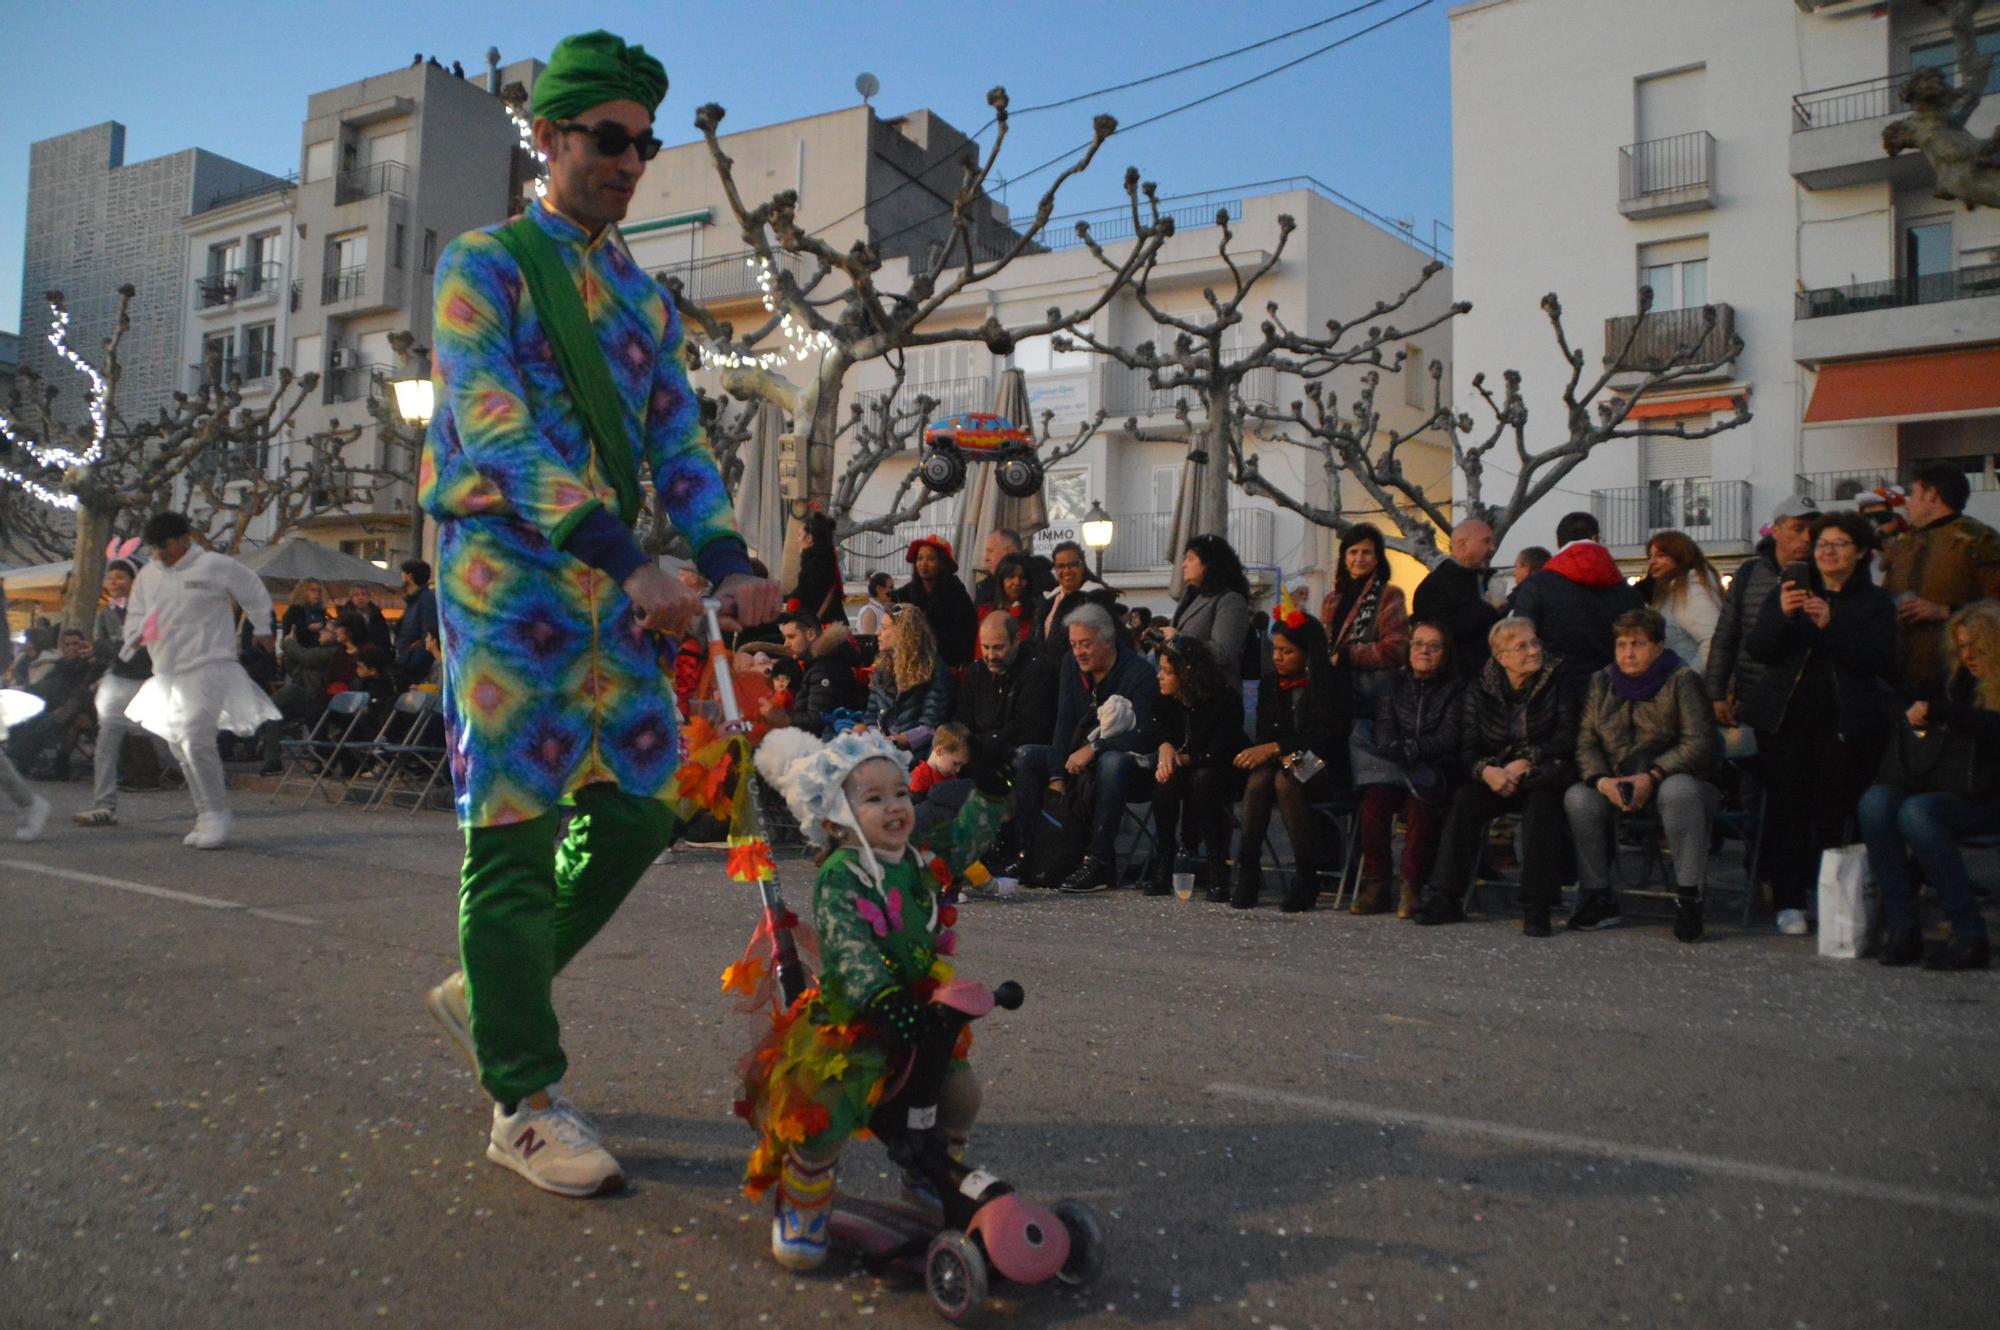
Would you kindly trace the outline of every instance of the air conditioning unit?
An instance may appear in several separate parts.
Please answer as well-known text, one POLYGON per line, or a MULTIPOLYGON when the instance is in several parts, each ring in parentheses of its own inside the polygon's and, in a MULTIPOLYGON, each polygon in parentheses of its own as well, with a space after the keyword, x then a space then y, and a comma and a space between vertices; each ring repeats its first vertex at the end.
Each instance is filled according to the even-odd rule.
POLYGON ((345 348, 337 346, 331 350, 330 361, 330 368, 336 370, 346 369, 351 366, 354 354, 345 348))

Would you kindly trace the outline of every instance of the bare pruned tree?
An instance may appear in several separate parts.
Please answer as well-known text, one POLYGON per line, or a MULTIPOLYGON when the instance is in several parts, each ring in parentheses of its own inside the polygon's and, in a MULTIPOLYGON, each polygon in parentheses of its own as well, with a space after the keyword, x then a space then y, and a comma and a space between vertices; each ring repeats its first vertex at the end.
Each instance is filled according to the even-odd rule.
POLYGON ((276 459, 251 458, 243 465, 198 466, 190 469, 191 492, 200 498, 190 514, 207 545, 228 555, 240 552, 252 526, 267 513, 273 518, 263 541, 273 544, 314 517, 372 503, 380 489, 407 478, 402 473, 377 467, 347 465, 342 451, 361 435, 361 426, 341 428, 336 420, 331 432, 292 443, 274 443, 276 459))
POLYGON ((1926 159, 1936 179, 1936 197, 1963 201, 1968 209, 1979 206, 2000 207, 2000 126, 1985 140, 1974 136, 1966 127, 1980 104, 1992 70, 1994 54, 1980 50, 1975 22, 1982 0, 1925 0, 1926 5, 1947 15, 1955 46, 1956 82, 1943 69, 1925 68, 1914 71, 1901 85, 1900 98, 1912 109, 1909 114, 1883 128, 1884 151, 1892 157, 1905 150, 1915 150, 1926 159))
MULTIPOLYGON (((1109 343, 1079 327, 1056 342, 1061 349, 1077 342, 1146 376, 1148 386, 1158 391, 1188 390, 1175 410, 1196 450, 1189 459, 1205 470, 1195 488, 1196 511, 1182 515, 1187 534, 1226 531, 1230 481, 1324 525, 1336 526, 1337 509, 1321 509, 1268 482, 1245 447, 1242 424, 1248 418, 1275 419, 1267 407, 1251 412, 1240 402, 1245 382, 1262 371, 1292 375, 1311 383, 1350 367, 1399 368, 1405 355, 1397 343, 1442 324, 1470 307, 1460 303, 1433 314, 1413 316, 1405 327, 1389 321, 1412 311, 1414 301, 1444 265, 1430 262, 1411 286, 1354 321, 1329 320, 1324 334, 1301 335, 1284 326, 1275 303, 1268 302, 1254 342, 1241 332, 1254 290, 1278 265, 1297 224, 1290 215, 1280 215, 1276 245, 1253 265, 1232 249, 1236 235, 1227 209, 1216 214, 1217 254, 1230 275, 1230 288, 1220 295, 1210 286, 1201 293, 1209 315, 1201 319, 1167 312, 1152 287, 1158 256, 1156 249, 1129 282, 1130 294, 1155 323, 1173 334, 1169 347, 1151 339, 1128 349, 1109 343), (1201 414, 1198 428, 1189 399, 1201 414)), ((1337 505, 1338 485, 1332 453, 1325 456, 1337 505)), ((1156 197, 1148 184, 1145 192, 1157 218, 1156 197)))
POLYGON ((1646 395, 1684 380, 1710 377, 1740 354, 1744 343, 1732 331, 1723 336, 1715 307, 1705 307, 1692 329, 1660 350, 1657 325, 1648 324, 1653 292, 1640 289, 1637 317, 1595 375, 1586 376, 1587 355, 1566 334, 1560 300, 1551 292, 1541 303, 1569 372, 1563 387, 1565 439, 1535 450, 1528 442, 1529 414, 1518 369, 1507 369, 1497 396, 1480 373, 1471 381, 1490 419, 1482 426, 1470 413, 1454 413, 1446 402, 1442 364, 1430 362, 1432 409, 1424 421, 1405 431, 1384 430, 1376 401, 1380 375, 1370 371, 1346 411, 1323 383, 1309 382, 1289 410, 1245 409, 1247 415, 1296 432, 1319 455, 1335 497, 1328 507, 1312 506, 1264 481, 1252 456, 1240 466, 1238 483, 1321 525, 1345 532, 1357 519, 1342 508, 1338 478, 1348 475, 1397 529, 1390 544, 1432 565, 1443 557, 1436 535, 1464 517, 1488 521, 1499 539, 1597 449, 1618 440, 1652 437, 1703 439, 1747 424, 1752 415, 1740 397, 1736 413, 1702 427, 1631 418, 1632 409, 1646 395), (1453 495, 1435 493, 1403 463, 1409 442, 1424 435, 1449 439, 1453 495), (1496 501, 1485 497, 1489 465, 1506 460, 1512 483, 1496 501))
MULTIPOLYGON (((169 505, 179 484, 211 451, 252 447, 278 436, 319 382, 317 373, 295 378, 289 369, 278 370, 278 387, 260 408, 243 405, 240 381, 210 373, 193 393, 176 393, 151 421, 127 422, 118 411, 117 396, 122 370, 118 347, 131 328, 130 306, 136 292, 130 284, 119 287, 120 302, 112 334, 103 344, 101 369, 75 355, 71 365, 90 385, 88 408, 80 419, 58 411, 59 388, 24 372, 8 414, 10 431, 32 434, 9 453, 11 483, 49 507, 65 510, 72 527, 73 567, 64 605, 64 624, 87 628, 94 613, 110 537, 133 534, 145 515, 169 505)), ((46 293, 59 334, 68 324, 61 292, 46 293)))
MULTIPOLYGON (((830 505, 835 489, 836 440, 845 428, 838 405, 842 383, 853 366, 919 347, 975 341, 1004 356, 1020 338, 1048 334, 1090 317, 1107 303, 1171 231, 1171 223, 1142 232, 1103 288, 1076 310, 1050 309, 1043 320, 1011 329, 992 316, 976 326, 939 327, 933 321, 950 302, 1002 272, 1024 254, 1034 253, 1063 186, 1090 166, 1117 126, 1110 115, 1095 118, 1091 142, 1055 178, 1024 225, 1000 238, 979 234, 987 187, 1008 134, 1008 96, 997 87, 987 95, 997 129, 988 151, 967 157, 950 208, 947 238, 936 263, 913 263, 902 290, 883 289, 880 249, 864 241, 840 251, 804 228, 797 215, 797 191, 785 191, 754 207, 745 202, 718 133, 725 109, 712 103, 699 108, 694 122, 707 143, 726 199, 765 284, 766 320, 742 333, 690 299, 677 279, 665 282, 683 316, 707 344, 700 352, 704 363, 721 370, 730 392, 776 403, 796 420, 806 463, 806 504, 830 505), (809 371, 810 378, 795 384, 779 372, 793 364, 809 371), (781 252, 803 263, 779 263, 781 252)), ((1127 192, 1137 190, 1137 171, 1127 173, 1127 192)), ((787 545, 788 560, 796 548, 796 522, 787 545)))

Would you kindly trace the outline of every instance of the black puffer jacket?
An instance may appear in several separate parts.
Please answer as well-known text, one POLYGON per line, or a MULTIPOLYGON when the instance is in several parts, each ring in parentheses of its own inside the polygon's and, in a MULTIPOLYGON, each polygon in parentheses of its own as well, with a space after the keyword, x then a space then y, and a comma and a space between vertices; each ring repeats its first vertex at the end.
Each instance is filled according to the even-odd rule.
POLYGON ((1737 568, 1731 580, 1712 639, 1706 673, 1707 690, 1712 700, 1747 699, 1755 692, 1767 667, 1746 650, 1747 642, 1758 621, 1771 591, 1779 584, 1780 572, 1770 540, 1765 540, 1756 553, 1737 568))
POLYGON ((1468 683, 1449 670, 1421 679, 1407 665, 1397 671, 1390 691, 1382 698, 1376 713, 1373 746, 1376 752, 1415 778, 1420 769, 1428 770, 1441 785, 1464 778, 1460 742, 1468 683))
POLYGON ((855 672, 861 661, 844 624, 836 624, 823 629, 812 643, 811 658, 805 665, 796 704, 790 711, 791 724, 807 732, 824 735, 830 712, 842 709, 858 712, 867 706, 868 691, 855 672))
POLYGON ((1352 785, 1348 741, 1351 724, 1348 688, 1327 686, 1281 689, 1276 674, 1266 673, 1260 683, 1256 717, 1256 742, 1278 744, 1280 759, 1300 751, 1310 751, 1324 761, 1326 773, 1341 787, 1352 785))
POLYGON ((1162 697, 1155 714, 1157 744, 1170 744, 1187 755, 1191 769, 1228 768, 1245 746, 1240 700, 1233 695, 1193 709, 1186 707, 1175 697, 1162 697))
POLYGON ((1523 781, 1524 788, 1569 784, 1574 778, 1579 722, 1577 692, 1559 682, 1563 663, 1553 655, 1545 655, 1543 668, 1516 691, 1499 661, 1490 661, 1466 694, 1460 739, 1462 769, 1476 777, 1485 765, 1505 765, 1523 757, 1533 765, 1523 781))
MULTIPOLYGON (((1819 628, 1803 611, 1788 617, 1782 610, 1782 585, 1773 585, 1746 644, 1750 656, 1767 666, 1753 693, 1739 700, 1739 719, 1755 728, 1771 733, 1782 725, 1795 696, 1833 695, 1840 737, 1851 742, 1873 742, 1888 730, 1893 699, 1890 683, 1896 667, 1897 617, 1893 597, 1874 584, 1865 569, 1858 569, 1841 590, 1827 595, 1832 612, 1826 629, 1819 628)), ((1816 570, 1812 578, 1816 589, 1820 586, 1816 570)))

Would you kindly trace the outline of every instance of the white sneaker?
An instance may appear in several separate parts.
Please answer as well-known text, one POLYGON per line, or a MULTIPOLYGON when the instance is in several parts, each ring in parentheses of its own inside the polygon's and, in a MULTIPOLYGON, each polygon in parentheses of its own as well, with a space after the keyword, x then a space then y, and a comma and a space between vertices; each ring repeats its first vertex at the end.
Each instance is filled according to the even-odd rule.
POLYGON ((523 1099, 511 1116, 495 1103, 487 1159, 512 1169, 540 1188, 559 1195, 581 1198, 607 1194, 623 1187, 622 1171, 613 1157, 601 1147, 596 1131, 579 1110, 554 1087, 549 1087, 550 1108, 535 1110, 523 1099))
POLYGON ((1809 923, 1803 911, 1796 909, 1786 909, 1778 912, 1776 919, 1776 929, 1782 936, 1807 936, 1810 931, 1809 923))
POLYGON ((228 845, 233 827, 233 815, 226 813, 201 815, 197 820, 195 827, 184 840, 183 844, 199 850, 212 850, 224 848, 228 845))
POLYGON ((31 842, 40 839, 51 811, 51 804, 44 798, 36 794, 24 814, 22 824, 15 834, 15 840, 22 842, 31 842))
POLYGON ((431 1015, 466 1059, 476 1077, 479 1071, 476 1053, 469 1027, 469 1005, 466 994, 464 973, 459 970, 430 990, 426 997, 426 1006, 431 1015))

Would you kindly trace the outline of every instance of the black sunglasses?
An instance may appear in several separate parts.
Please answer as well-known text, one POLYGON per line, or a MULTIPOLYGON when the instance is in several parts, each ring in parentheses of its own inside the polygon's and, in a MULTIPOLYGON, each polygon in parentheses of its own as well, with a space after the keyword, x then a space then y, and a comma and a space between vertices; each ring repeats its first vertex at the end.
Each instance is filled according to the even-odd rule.
POLYGON ((597 153, 608 159, 620 158, 628 148, 635 149, 640 162, 651 161, 661 150, 664 143, 648 131, 635 136, 622 125, 606 120, 590 126, 574 122, 557 124, 558 131, 564 133, 582 133, 592 135, 597 153))

